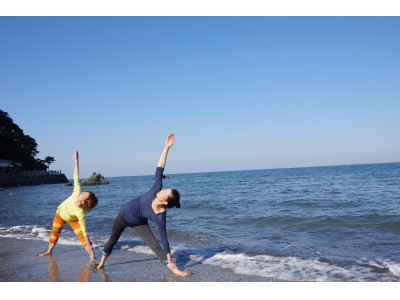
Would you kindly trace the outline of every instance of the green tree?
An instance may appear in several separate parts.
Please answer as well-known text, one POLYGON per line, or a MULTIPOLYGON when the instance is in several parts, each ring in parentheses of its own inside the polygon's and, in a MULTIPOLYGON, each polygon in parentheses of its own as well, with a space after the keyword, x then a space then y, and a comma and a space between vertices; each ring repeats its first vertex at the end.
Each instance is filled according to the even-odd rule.
POLYGON ((0 159, 5 159, 21 163, 22 165, 21 169, 26 170, 46 170, 46 165, 43 160, 36 158, 37 154, 38 154, 36 141, 28 135, 24 134, 22 129, 16 124, 13 121, 9 116, 7 112, 0 110, 0 159))
POLYGON ((48 169, 51 163, 52 165, 53 161, 54 163, 55 161, 54 157, 48 156, 43 160, 43 163, 47 165, 47 167, 48 169))

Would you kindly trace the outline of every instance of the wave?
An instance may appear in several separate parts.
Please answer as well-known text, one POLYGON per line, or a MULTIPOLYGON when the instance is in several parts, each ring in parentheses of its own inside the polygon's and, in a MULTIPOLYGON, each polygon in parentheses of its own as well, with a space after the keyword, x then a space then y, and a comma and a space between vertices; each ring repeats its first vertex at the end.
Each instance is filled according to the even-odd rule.
POLYGON ((120 250, 125 250, 134 252, 144 254, 148 254, 153 255, 154 253, 150 248, 144 245, 140 245, 132 247, 127 246, 129 245, 127 245, 121 246, 120 250))
POLYGON ((387 262, 384 262, 387 266, 390 272, 395 276, 400 277, 400 263, 394 263, 390 261, 385 261, 387 262))
MULTIPOLYGON (((16 226, 8 227, 0 227, 0 237, 23 239, 36 240, 41 241, 48 242, 51 230, 45 228, 40 226, 32 225, 20 225, 16 226)), ((58 240, 58 244, 69 245, 81 245, 79 241, 72 231, 65 230, 58 240)), ((92 237, 93 247, 97 247, 105 243, 103 241, 95 241, 92 237)))
MULTIPOLYGON (((43 227, 32 225, 19 225, 8 228, 4 227, 0 227, 0 237, 4 237, 20 239, 25 239, 38 240, 48 242, 50 234, 50 230, 43 227)), ((80 243, 76 237, 65 237, 61 236, 58 243, 68 245, 80 245, 80 243)))
POLYGON ((265 255, 250 256, 242 253, 236 254, 222 252, 205 259, 201 256, 192 255, 191 259, 204 263, 231 269, 235 272, 240 274, 261 276, 280 281, 309 281, 314 282, 337 281, 341 282, 346 281, 399 281, 400 277, 400 264, 389 261, 375 262, 371 262, 365 265, 351 265, 341 266, 321 261, 317 259, 303 259, 295 257, 280 257, 265 255))
MULTIPOLYGON (((45 228, 45 227, 34 225, 19 225, 15 226, 9 227, 0 226, 0 237, 34 240, 48 242, 51 230, 45 228)), ((66 228, 62 233, 58 241, 59 244, 68 245, 81 245, 78 239, 74 233, 70 228, 66 228)), ((139 238, 133 235, 124 237, 121 237, 118 243, 122 244, 121 249, 124 250, 128 249, 131 244, 137 245, 139 243, 143 243, 139 238)), ((95 233, 91 233, 90 237, 94 248, 102 249, 104 245, 108 238, 108 236, 100 235, 95 233)))
MULTIPOLYGON (((331 262, 322 261, 317 258, 304 259, 291 256, 282 257, 267 255, 259 255, 253 256, 243 253, 233 253, 232 251, 221 248, 209 248, 197 249, 189 248, 183 244, 178 244, 171 247, 171 251, 180 266, 184 269, 189 268, 196 264, 208 264, 230 269, 239 274, 265 277, 273 281, 286 281, 291 282, 295 281, 324 282, 341 282, 354 281, 359 282, 370 281, 400 281, 400 263, 382 259, 377 261, 358 262, 339 265, 331 262)), ((120 248, 122 250, 154 255, 154 254, 146 245, 136 245, 131 247, 125 245, 120 248)))

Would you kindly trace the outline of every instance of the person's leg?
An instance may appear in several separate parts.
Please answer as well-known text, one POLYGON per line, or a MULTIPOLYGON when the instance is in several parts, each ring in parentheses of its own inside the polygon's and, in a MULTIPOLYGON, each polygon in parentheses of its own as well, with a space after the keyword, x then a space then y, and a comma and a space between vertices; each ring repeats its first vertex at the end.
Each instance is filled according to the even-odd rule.
POLYGON ((102 253, 102 257, 100 262, 97 268, 101 269, 105 263, 105 262, 108 257, 112 252, 114 246, 118 241, 122 233, 129 224, 122 218, 118 214, 116 218, 115 218, 113 226, 111 235, 109 239, 104 246, 102 253))
POLYGON ((156 255, 160 260, 162 262, 166 261, 167 260, 167 256, 164 252, 155 238, 153 234, 148 225, 141 225, 133 227, 134 231, 141 237, 148 246, 156 255))
POLYGON ((118 241, 121 235, 125 229, 129 225, 121 216, 117 215, 114 221, 111 235, 109 239, 104 246, 103 251, 103 255, 108 256, 112 253, 113 247, 118 241))
POLYGON ((82 230, 80 226, 79 221, 70 221, 69 224, 74 232, 78 238, 83 248, 85 249, 87 245, 86 246, 86 241, 83 235, 82 230))
POLYGON ((187 276, 189 272, 182 271, 174 264, 169 264, 168 261, 167 256, 162 249, 159 244, 156 240, 153 234, 148 225, 140 225, 138 226, 133 227, 133 228, 138 235, 142 238, 149 247, 157 256, 162 263, 167 267, 175 274, 179 276, 187 276))
POLYGON ((55 214, 53 221, 51 234, 49 240, 49 245, 48 250, 44 253, 38 255, 43 256, 51 255, 53 250, 55 246, 58 241, 62 229, 66 222, 57 214, 55 214))

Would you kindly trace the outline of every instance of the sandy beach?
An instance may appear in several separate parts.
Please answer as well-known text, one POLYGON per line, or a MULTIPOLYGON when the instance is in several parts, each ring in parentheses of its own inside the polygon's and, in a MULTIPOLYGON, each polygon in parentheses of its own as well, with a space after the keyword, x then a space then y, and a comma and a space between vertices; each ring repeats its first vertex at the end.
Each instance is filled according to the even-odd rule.
MULTIPOLYGON (((93 267, 86 252, 76 245, 66 245, 58 244, 52 256, 46 257, 40 257, 37 253, 44 252, 47 248, 46 242, 24 239, 4 238, 3 236, 0 240, 1 245, 0 252, 0 282, 7 282, 266 282, 267 278, 259 276, 250 276, 234 273, 232 270, 185 260, 185 266, 178 259, 177 264, 181 269, 189 271, 191 275, 187 277, 178 277, 172 274, 169 269, 163 266, 154 255, 137 253, 130 251, 118 251, 110 257, 103 271, 96 271, 93 267)), ((101 248, 95 248, 97 261, 101 256, 101 248)))
MULTIPOLYGON (((11 293, 16 297, 28 297, 32 299, 54 299, 55 294, 58 298, 64 299, 71 298, 67 291, 93 298, 118 298, 133 294, 137 297, 142 297, 174 299, 188 297, 196 299, 218 297, 233 299, 253 298, 266 293, 270 296, 289 297, 295 297, 299 299, 320 299, 323 295, 330 294, 332 299, 363 293, 363 299, 376 299, 376 295, 391 294, 398 289, 398 285, 390 284, 383 287, 366 283, 349 285, 344 283, 322 283, 280 282, 259 276, 250 276, 236 273, 228 269, 189 261, 185 266, 178 264, 182 269, 190 271, 191 275, 187 277, 178 277, 173 275, 153 255, 124 251, 120 251, 110 257, 104 271, 94 270, 93 264, 88 261, 88 257, 78 245, 58 245, 53 255, 48 257, 41 257, 36 255, 47 248, 46 242, 23 239, 17 239, 0 237, 0 286, 6 295, 11 293)), ((96 248, 96 258, 100 259, 101 249, 96 248)))
MULTIPOLYGON (((177 262, 181 269, 188 270, 191 275, 187 277, 177 277, 159 262, 155 255, 137 253, 130 251, 116 251, 108 260, 104 270, 95 270, 85 251, 77 245, 66 245, 58 244, 52 256, 42 257, 37 255, 47 249, 47 243, 40 241, 0 237, 0 286, 5 293, 11 293, 15 296, 28 297, 32 299, 54 299, 54 293, 45 291, 74 291, 73 294, 79 293, 79 295, 92 298, 124 297, 133 293, 137 297, 148 297, 149 293, 154 297, 162 297, 168 299, 175 299, 187 295, 210 297, 223 293, 225 295, 231 294, 230 298, 234 298, 244 293, 248 295, 250 291, 247 285, 253 283, 267 281, 265 277, 240 275, 235 273, 229 269, 189 261, 185 266, 177 262), (78 282, 87 282, 84 285, 78 282), (236 283, 241 283, 240 287, 236 283)), ((101 255, 101 248, 95 248, 96 258, 98 262, 101 255)), ((67 292, 57 292, 57 297, 71 297, 67 292)), ((258 291, 252 288, 252 294, 258 291)))

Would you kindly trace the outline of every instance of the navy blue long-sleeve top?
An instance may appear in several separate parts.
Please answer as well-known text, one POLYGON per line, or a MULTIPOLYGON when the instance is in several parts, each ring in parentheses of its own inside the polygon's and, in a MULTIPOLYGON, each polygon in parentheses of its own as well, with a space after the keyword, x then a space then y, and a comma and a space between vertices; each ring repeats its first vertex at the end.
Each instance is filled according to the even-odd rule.
POLYGON ((119 213, 123 219, 131 225, 131 226, 148 224, 148 220, 150 220, 156 224, 158 228, 161 240, 162 248, 166 254, 170 253, 170 249, 166 229, 166 211, 156 214, 151 207, 152 201, 156 198, 156 194, 162 189, 162 179, 164 168, 158 167, 157 166, 155 174, 155 180, 153 185, 149 191, 133 199, 121 208, 119 213))

